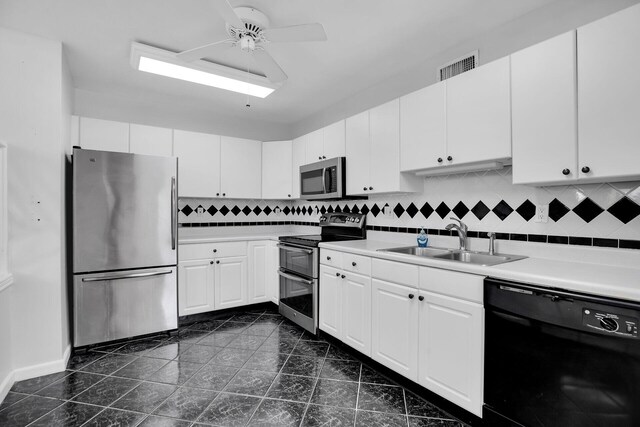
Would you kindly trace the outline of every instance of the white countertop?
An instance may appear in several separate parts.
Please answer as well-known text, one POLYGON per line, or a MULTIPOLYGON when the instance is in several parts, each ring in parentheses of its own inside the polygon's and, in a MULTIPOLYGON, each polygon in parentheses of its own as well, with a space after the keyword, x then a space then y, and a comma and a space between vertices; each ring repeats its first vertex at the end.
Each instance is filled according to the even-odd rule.
POLYGON ((640 301, 640 264, 633 266, 618 266, 547 259, 533 257, 494 266, 481 266, 457 262, 386 252, 379 252, 378 249, 387 249, 402 246, 410 246, 391 242, 368 240, 327 243, 321 243, 320 247, 372 257, 450 270, 551 287, 628 300, 640 301))
POLYGON ((230 227, 198 228, 179 228, 178 243, 183 244, 213 243, 239 241, 276 240, 281 236, 294 235, 319 234, 319 231, 314 230, 318 227, 297 226, 277 229, 278 226, 273 226, 259 227, 230 227))

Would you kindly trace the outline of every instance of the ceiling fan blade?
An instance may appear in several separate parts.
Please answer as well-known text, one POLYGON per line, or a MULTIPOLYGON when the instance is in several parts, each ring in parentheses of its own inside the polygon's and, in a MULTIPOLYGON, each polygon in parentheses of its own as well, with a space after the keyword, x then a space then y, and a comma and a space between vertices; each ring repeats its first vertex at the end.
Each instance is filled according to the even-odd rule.
POLYGON ((273 58, 266 50, 262 49, 257 49, 253 51, 253 57, 260 69, 272 83, 276 83, 283 82, 289 78, 273 58))
POLYGON ((263 31, 263 33, 267 39, 272 42, 296 42, 319 41, 326 41, 327 37, 322 25, 318 23, 311 24, 306 24, 275 28, 270 28, 263 31))
POLYGON ((219 41, 202 46, 178 53, 176 56, 177 58, 186 62, 192 62, 199 59, 211 56, 211 55, 229 48, 229 47, 233 46, 233 39, 224 39, 226 40, 219 41))
POLYGON ((239 28, 245 28, 245 26, 241 19, 237 16, 233 9, 228 0, 211 0, 214 7, 226 23, 227 23, 234 27, 239 28))

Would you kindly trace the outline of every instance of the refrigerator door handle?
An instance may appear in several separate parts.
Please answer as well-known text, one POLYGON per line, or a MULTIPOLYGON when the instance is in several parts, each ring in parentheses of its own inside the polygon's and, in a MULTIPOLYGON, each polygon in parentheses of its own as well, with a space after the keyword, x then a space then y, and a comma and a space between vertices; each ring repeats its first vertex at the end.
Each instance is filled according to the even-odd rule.
POLYGON ((177 220, 176 216, 177 212, 176 178, 175 176, 171 178, 171 234, 172 250, 176 249, 177 220))
POLYGON ((130 274, 117 276, 108 276, 96 277, 82 278, 82 282, 87 282, 106 281, 128 279, 139 278, 157 276, 171 274, 173 270, 164 270, 164 271, 137 273, 130 274))

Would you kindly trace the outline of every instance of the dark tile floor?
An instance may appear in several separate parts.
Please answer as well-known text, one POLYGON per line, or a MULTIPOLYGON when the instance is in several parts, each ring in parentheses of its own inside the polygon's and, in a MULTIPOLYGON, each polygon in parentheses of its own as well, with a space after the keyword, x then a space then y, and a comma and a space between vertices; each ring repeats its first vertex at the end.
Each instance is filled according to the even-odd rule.
POLYGON ((0 426, 333 426, 434 426, 459 427, 463 425, 426 401, 391 381, 338 347, 317 339, 270 310, 229 313, 221 320, 206 320, 180 329, 177 336, 171 337, 164 335, 100 347, 72 357, 66 371, 16 383, 0 406, 0 426))

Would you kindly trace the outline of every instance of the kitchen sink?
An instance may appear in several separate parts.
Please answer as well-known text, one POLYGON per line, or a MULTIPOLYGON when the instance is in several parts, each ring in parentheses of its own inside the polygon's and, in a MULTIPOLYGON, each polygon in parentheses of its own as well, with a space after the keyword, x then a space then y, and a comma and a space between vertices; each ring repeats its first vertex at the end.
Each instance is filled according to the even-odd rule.
POLYGON ((425 248, 412 246, 410 247, 404 247, 388 249, 379 249, 379 251, 397 253, 436 259, 452 261, 484 266, 491 266, 527 258, 526 256, 511 255, 505 254, 494 254, 492 255, 487 252, 482 252, 455 250, 442 248, 428 247, 425 248))

